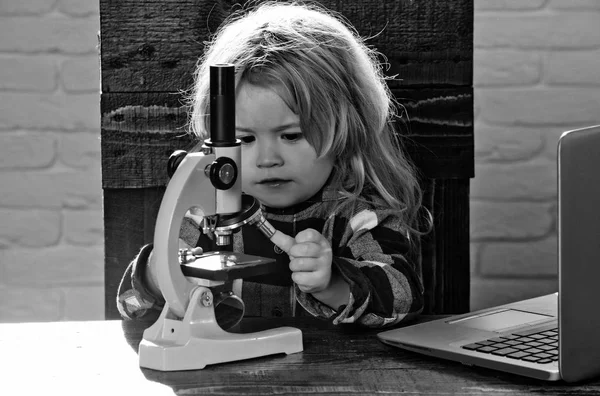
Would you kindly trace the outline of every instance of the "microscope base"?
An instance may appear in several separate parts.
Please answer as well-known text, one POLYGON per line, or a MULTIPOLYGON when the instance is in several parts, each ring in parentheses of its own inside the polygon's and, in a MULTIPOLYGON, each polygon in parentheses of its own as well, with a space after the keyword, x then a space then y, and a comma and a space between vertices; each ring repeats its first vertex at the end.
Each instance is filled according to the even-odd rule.
POLYGON ((139 346, 139 356, 140 366, 161 371, 170 371, 202 369, 207 365, 240 360, 281 353, 291 354, 303 351, 302 334, 300 330, 292 327, 282 327, 253 333, 241 334, 225 332, 216 322, 210 289, 200 286, 193 291, 184 318, 180 320, 176 319, 166 304, 158 320, 144 332, 143 338, 139 346))

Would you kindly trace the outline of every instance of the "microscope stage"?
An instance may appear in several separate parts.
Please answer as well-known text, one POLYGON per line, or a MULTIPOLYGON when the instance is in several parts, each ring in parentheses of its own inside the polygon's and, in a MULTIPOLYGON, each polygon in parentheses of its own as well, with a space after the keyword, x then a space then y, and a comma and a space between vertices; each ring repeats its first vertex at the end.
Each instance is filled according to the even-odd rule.
POLYGON ((181 270, 185 276, 216 281, 230 281, 235 279, 244 278, 278 272, 282 269, 274 259, 234 252, 223 252, 215 251, 205 253, 200 256, 194 261, 181 265, 181 270))

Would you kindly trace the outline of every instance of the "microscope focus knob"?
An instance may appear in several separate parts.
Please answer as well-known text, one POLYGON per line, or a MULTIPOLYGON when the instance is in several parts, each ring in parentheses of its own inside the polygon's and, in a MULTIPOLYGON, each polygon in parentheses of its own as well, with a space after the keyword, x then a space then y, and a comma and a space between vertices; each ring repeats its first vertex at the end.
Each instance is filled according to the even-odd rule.
POLYGON ((169 177, 170 178, 171 178, 180 164, 181 162, 187 154, 187 152, 183 150, 176 150, 176 151, 172 153, 169 157, 167 164, 167 173, 169 177))
POLYGON ((221 190, 227 190, 233 186, 237 180, 238 172, 237 166, 234 160, 228 157, 218 157, 210 166, 209 173, 209 177, 214 187, 221 190))

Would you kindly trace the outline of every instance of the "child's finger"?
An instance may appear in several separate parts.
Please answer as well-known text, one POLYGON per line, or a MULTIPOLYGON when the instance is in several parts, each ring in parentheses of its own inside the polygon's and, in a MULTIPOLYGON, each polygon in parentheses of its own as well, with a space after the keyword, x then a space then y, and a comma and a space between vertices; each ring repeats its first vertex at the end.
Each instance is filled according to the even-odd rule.
POLYGON ((303 243, 297 243, 292 246, 288 254, 294 257, 312 257, 316 258, 321 256, 322 249, 321 245, 315 242, 305 242, 303 243))
POLYGON ((297 243, 311 242, 320 243, 322 239, 326 239, 322 236, 322 234, 315 230, 310 228, 301 231, 296 235, 295 239, 297 243))
POLYGON ((270 240, 277 246, 285 252, 289 254, 291 247, 296 243, 295 239, 277 230, 276 230, 274 234, 271 236, 270 240))
POLYGON ((313 272, 318 269, 318 263, 314 259, 310 258, 295 258, 290 261, 289 267, 292 272, 313 272))
POLYGON ((315 275, 310 272, 295 272, 291 275, 293 282, 297 284, 301 291, 308 293, 312 292, 314 290, 316 282, 315 275))

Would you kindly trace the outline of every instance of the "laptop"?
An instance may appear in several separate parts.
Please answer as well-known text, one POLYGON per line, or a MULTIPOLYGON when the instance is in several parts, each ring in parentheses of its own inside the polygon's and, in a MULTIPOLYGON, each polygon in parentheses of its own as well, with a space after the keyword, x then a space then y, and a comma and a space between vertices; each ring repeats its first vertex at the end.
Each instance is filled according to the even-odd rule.
POLYGON ((386 344, 427 355, 456 361, 464 364, 489 368, 543 380, 574 382, 600 375, 600 125, 564 132, 558 142, 558 267, 559 287, 557 293, 396 329, 380 332, 377 337, 386 344))

